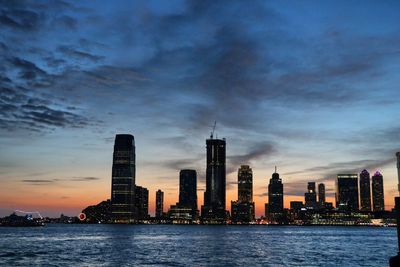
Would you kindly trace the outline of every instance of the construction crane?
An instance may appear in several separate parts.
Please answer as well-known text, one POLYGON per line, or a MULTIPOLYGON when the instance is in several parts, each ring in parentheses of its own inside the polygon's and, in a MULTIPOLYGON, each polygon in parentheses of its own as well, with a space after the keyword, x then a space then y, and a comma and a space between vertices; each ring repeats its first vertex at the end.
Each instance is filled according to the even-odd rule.
POLYGON ((213 129, 210 136, 210 139, 213 139, 214 134, 216 126, 216 121, 214 121, 213 129))

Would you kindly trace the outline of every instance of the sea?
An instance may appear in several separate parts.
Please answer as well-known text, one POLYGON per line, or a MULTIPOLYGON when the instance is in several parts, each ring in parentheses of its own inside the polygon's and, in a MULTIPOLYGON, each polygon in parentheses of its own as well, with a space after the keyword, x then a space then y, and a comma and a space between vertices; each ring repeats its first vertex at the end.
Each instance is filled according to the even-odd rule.
POLYGON ((127 225, 49 224, 43 227, 0 227, 0 266, 388 266, 390 258, 398 253, 396 228, 382 227, 284 226, 250 225, 209 225, 127 225))

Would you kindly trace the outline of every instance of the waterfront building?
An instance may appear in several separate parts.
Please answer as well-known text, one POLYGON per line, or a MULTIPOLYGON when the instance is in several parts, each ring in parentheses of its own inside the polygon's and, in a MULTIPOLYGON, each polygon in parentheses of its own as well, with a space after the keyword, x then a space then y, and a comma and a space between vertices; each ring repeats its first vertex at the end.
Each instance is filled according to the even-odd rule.
POLYGON ((149 218, 148 209, 148 189, 140 186, 135 186, 135 200, 136 216, 138 220, 144 220, 149 218))
POLYGON ((196 219, 198 213, 197 202, 197 174, 195 170, 188 169, 180 170, 179 181, 179 201, 177 205, 182 208, 187 208, 191 209, 192 219, 196 219))
POLYGON ((339 210, 348 211, 358 211, 359 207, 358 188, 358 174, 338 174, 336 184, 336 206, 339 210))
POLYGON ((364 169, 360 174, 360 182, 359 180, 360 187, 360 209, 361 211, 370 212, 371 210, 371 194, 370 179, 370 175, 368 171, 364 169))
POLYGON ((305 194, 305 207, 308 209, 315 209, 317 205, 316 185, 315 183, 316 182, 308 182, 307 191, 305 194))
POLYGON ((318 200, 320 207, 323 207, 326 202, 326 196, 325 185, 324 183, 320 183, 318 186, 318 200))
POLYGON ((135 148, 134 137, 129 134, 117 134, 115 138, 113 157, 111 191, 111 211, 112 221, 116 223, 127 223, 134 222, 135 218, 134 193, 135 195, 135 148))
POLYGON ((400 196, 400 152, 398 152, 396 153, 397 163, 398 179, 398 190, 400 196))
POLYGON ((376 171, 374 175, 372 177, 372 186, 373 206, 373 211, 376 212, 380 212, 385 210, 384 199, 384 195, 383 178, 382 174, 378 171, 376 171))
POLYGON ((231 217, 233 223, 249 223, 255 220, 255 206, 253 200, 253 178, 252 169, 247 165, 242 165, 238 171, 238 201, 231 201, 231 217))
POLYGON ((226 208, 226 158, 226 143, 225 139, 214 139, 213 136, 206 140, 206 190, 204 194, 204 204, 201 210, 201 215, 204 222, 211 223, 225 223, 227 215, 226 208))
POLYGON ((162 218, 163 216, 164 197, 164 192, 159 189, 160 190, 156 191, 156 208, 155 217, 158 218, 162 218))
POLYGON ((291 201, 290 204, 290 210, 291 210, 295 212, 299 212, 304 206, 302 201, 291 201))
POLYGON ((279 219, 283 214, 284 209, 283 194, 283 185, 282 180, 277 172, 275 166, 275 171, 272 175, 272 177, 269 182, 268 189, 268 217, 271 221, 275 221, 279 219))

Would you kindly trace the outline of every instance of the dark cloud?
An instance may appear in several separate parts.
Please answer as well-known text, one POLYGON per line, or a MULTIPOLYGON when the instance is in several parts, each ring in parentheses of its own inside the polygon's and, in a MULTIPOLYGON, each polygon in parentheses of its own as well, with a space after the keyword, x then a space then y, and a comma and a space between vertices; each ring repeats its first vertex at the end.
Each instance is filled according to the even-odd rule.
POLYGON ((90 54, 90 53, 82 51, 80 51, 68 46, 59 46, 56 50, 64 54, 64 56, 76 58, 80 59, 84 59, 94 61, 96 62, 104 58, 105 57, 90 54))
POLYGON ((317 174, 323 177, 319 180, 322 181, 329 179, 333 179, 337 174, 344 173, 359 173, 364 169, 372 171, 373 170, 384 167, 384 166, 395 163, 395 156, 387 158, 380 160, 370 160, 372 159, 361 160, 342 162, 338 162, 332 163, 322 166, 318 166, 306 169, 299 171, 285 173, 282 175, 291 175, 311 173, 317 174))
POLYGON ((37 185, 50 184, 55 182, 55 180, 43 179, 24 179, 26 180, 21 180, 21 182, 30 184, 35 185, 37 185))
POLYGON ((18 9, 2 9, 0 17, 0 24, 15 30, 29 31, 38 30, 41 21, 39 14, 35 12, 30 10, 18 9))
POLYGON ((259 143, 254 145, 247 153, 242 155, 238 155, 228 156, 228 164, 232 166, 229 169, 229 173, 237 169, 241 165, 248 165, 252 162, 250 161, 256 160, 270 156, 274 151, 276 151, 275 147, 272 143, 266 142, 262 142, 264 143, 259 143))
POLYGON ((96 177, 75 177, 71 179, 74 181, 92 181, 99 180, 102 178, 96 177))

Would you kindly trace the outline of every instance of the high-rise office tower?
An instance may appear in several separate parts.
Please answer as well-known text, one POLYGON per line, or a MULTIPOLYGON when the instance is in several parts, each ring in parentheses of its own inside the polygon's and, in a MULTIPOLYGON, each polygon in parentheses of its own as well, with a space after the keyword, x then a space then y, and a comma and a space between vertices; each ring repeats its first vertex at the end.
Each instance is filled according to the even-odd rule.
POLYGON ((274 220, 279 218, 283 213, 284 206, 283 199, 283 184, 281 179, 276 171, 276 167, 275 166, 275 171, 272 175, 272 177, 269 182, 268 189, 268 214, 270 219, 274 220))
POLYGON ((180 171, 179 186, 179 203, 176 204, 180 208, 186 208, 191 210, 192 219, 196 218, 198 214, 197 203, 197 174, 195 170, 185 169, 180 171))
POLYGON ((255 206, 253 200, 253 188, 252 169, 247 165, 242 165, 238 171, 238 201, 231 201, 231 209, 232 221, 235 223, 248 223, 254 221, 255 217, 254 210, 255 206))
POLYGON ((156 218, 162 218, 163 216, 163 210, 164 196, 164 192, 159 189, 159 190, 156 191, 156 210, 155 214, 156 218))
POLYGON ((201 214, 203 219, 204 220, 216 223, 224 223, 226 219, 226 201, 225 197, 226 183, 226 143, 225 139, 215 139, 211 136, 206 142, 207 159, 206 162, 206 190, 204 194, 204 203, 201 214))
POLYGON ((247 165, 243 165, 239 168, 238 173, 238 201, 241 202, 245 203, 249 203, 253 202, 253 178, 252 169, 247 165))
POLYGON ((316 186, 315 182, 308 182, 307 190, 308 190, 305 194, 305 207, 309 209, 315 209, 317 204, 316 186))
POLYGON ((326 200, 325 188, 325 184, 324 183, 320 183, 318 186, 318 201, 321 206, 323 206, 325 204, 326 200))
POLYGON ((383 211, 385 210, 384 199, 384 195, 383 178, 382 174, 378 171, 376 171, 374 175, 372 177, 372 186, 373 206, 373 210, 374 212, 379 211, 383 211))
POLYGON ((360 182, 359 180, 360 187, 360 210, 368 212, 371 211, 371 196, 370 179, 370 175, 368 171, 367 170, 363 170, 360 174, 360 182))
POLYGON ((141 220, 146 219, 149 217, 148 212, 148 189, 140 186, 135 186, 135 201, 136 215, 137 219, 141 220))
POLYGON ((134 137, 129 134, 118 134, 115 138, 113 158, 112 173, 111 202, 112 208, 111 207, 112 221, 118 223, 126 223, 133 222, 135 218, 134 196, 135 192, 135 148, 134 137))
POLYGON ((400 196, 400 152, 397 152, 396 155, 397 159, 397 163, 398 179, 398 191, 400 196))
POLYGON ((358 192, 358 174, 338 174, 336 184, 336 206, 339 210, 346 211, 358 211, 359 207, 358 192))

